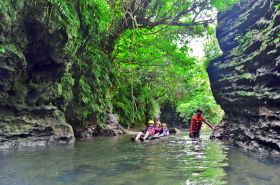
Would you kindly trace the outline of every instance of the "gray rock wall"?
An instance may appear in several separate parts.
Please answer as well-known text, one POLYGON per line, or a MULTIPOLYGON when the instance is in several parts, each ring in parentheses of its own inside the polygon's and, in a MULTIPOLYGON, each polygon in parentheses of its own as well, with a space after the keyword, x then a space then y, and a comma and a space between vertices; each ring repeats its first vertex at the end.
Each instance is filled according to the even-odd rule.
POLYGON ((74 137, 72 127, 65 122, 63 111, 65 108, 66 104, 61 93, 61 80, 67 73, 71 64, 71 52, 67 49, 71 43, 64 28, 57 24, 53 24, 47 4, 47 1, 17 1, 1 0, 0 25, 0 148, 15 146, 44 145, 48 143, 70 143, 74 141, 74 137))
POLYGON ((209 74, 212 90, 216 100, 225 111, 225 118, 223 123, 214 135, 219 138, 228 139, 238 146, 255 151, 259 151, 279 155, 280 151, 280 11, 275 9, 276 0, 241 0, 241 2, 226 12, 219 13, 218 18, 217 36, 223 55, 210 63, 207 70, 209 74))

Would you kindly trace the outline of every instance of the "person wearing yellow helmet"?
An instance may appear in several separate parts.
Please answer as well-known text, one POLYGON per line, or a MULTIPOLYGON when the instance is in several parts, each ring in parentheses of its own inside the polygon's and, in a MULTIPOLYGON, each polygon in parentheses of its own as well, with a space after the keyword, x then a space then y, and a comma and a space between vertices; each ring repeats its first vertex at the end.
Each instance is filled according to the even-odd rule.
POLYGON ((141 137, 144 136, 144 140, 148 138, 150 136, 154 135, 154 122, 153 120, 149 120, 148 123, 148 127, 144 130, 140 132, 138 132, 135 139, 136 141, 140 140, 141 137))
POLYGON ((153 126, 154 122, 153 120, 149 120, 148 123, 148 125, 152 124, 153 126))
POLYGON ((157 121, 155 126, 154 123, 154 122, 150 120, 148 123, 149 125, 147 129, 144 138, 143 136, 143 140, 147 140, 149 137, 153 137, 157 132, 157 129, 159 126, 157 121))
POLYGON ((162 127, 161 129, 161 124, 159 120, 159 119, 155 122, 157 123, 152 122, 154 123, 153 125, 148 127, 148 129, 147 129, 144 137, 139 139, 142 141, 144 141, 145 140, 158 138, 160 133, 161 133, 162 127))

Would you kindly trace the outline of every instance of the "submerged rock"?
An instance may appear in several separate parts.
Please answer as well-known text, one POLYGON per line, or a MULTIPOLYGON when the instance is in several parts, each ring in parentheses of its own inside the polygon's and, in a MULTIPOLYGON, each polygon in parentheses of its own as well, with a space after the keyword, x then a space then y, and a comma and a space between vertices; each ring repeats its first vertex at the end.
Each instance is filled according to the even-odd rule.
POLYGON ((225 117, 222 124, 217 128, 212 137, 220 139, 227 139, 236 145, 250 150, 279 155, 280 151, 280 64, 280 11, 275 9, 276 0, 241 0, 238 4, 227 11, 218 14, 218 18, 217 37, 224 55, 209 63, 208 70, 212 90, 217 103, 221 105, 225 112, 225 117))
POLYGON ((169 131, 170 134, 178 134, 182 133, 182 131, 176 128, 170 128, 169 131))

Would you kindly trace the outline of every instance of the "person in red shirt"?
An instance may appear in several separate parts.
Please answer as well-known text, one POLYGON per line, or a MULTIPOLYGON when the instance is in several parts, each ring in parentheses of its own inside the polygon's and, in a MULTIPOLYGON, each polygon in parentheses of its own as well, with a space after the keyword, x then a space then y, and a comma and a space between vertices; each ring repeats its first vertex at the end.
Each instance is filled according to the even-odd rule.
POLYGON ((206 123, 213 131, 213 127, 210 124, 202 115, 203 111, 200 109, 198 109, 197 112, 192 118, 191 124, 189 130, 189 137, 194 138, 199 138, 200 134, 200 130, 202 125, 202 122, 206 123))

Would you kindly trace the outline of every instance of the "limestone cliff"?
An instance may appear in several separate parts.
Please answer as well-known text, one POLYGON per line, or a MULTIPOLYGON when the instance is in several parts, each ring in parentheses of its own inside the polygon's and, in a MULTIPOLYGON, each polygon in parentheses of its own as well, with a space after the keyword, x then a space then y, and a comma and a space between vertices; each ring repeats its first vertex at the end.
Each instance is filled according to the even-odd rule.
POLYGON ((74 137, 72 127, 65 122, 63 110, 65 109, 66 103, 65 99, 61 93, 62 89, 61 83, 66 76, 71 64, 71 53, 69 50, 71 43, 64 28, 57 24, 53 24, 48 7, 45 1, 15 1, 6 0, 1 1, 0 24, 0 100, 0 148, 16 146, 43 145, 49 143, 70 143, 74 141, 74 137))
POLYGON ((225 12, 219 13, 218 18, 217 36, 223 55, 210 63, 208 69, 212 90, 216 100, 225 111, 225 117, 219 130, 214 133, 215 137, 228 139, 238 146, 255 151, 262 151, 274 154, 280 154, 280 11, 275 9, 276 1, 270 0, 241 0, 238 4, 225 12))

